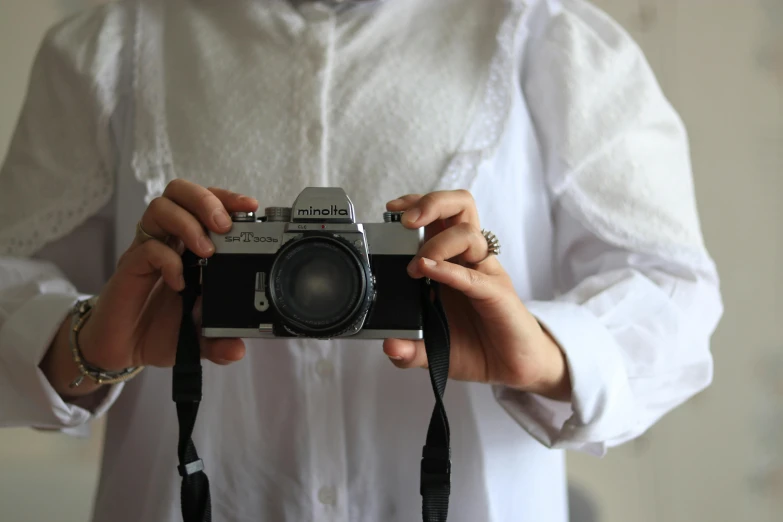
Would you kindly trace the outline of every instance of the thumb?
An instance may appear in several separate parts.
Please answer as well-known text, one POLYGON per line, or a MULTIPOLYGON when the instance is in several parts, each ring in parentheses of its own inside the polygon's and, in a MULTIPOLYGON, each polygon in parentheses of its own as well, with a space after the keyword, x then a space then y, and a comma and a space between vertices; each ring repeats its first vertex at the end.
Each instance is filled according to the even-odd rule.
POLYGON ((395 366, 405 369, 410 368, 427 368, 428 362, 424 342, 419 340, 415 341, 411 340, 395 339, 386 339, 383 344, 383 351, 390 359, 395 366))

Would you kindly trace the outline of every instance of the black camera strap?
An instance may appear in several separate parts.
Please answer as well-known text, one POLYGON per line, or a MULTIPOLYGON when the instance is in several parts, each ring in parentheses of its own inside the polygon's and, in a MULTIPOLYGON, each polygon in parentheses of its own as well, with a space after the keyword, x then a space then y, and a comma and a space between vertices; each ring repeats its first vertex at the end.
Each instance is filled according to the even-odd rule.
MULTIPOLYGON (((178 470, 181 476, 181 509, 184 522, 211 522, 211 503, 209 483, 202 460, 198 456, 192 437, 202 393, 202 373, 199 338, 191 315, 200 291, 198 259, 187 251, 183 257, 186 286, 182 293, 182 313, 175 364, 173 370, 172 395, 176 405, 179 427, 178 454, 179 463, 178 470)), ((424 522, 447 522, 449 500, 451 465, 449 424, 443 400, 449 372, 450 340, 447 318, 440 299, 440 288, 436 282, 427 281, 423 287, 425 348, 427 353, 430 379, 435 397, 435 406, 431 417, 421 460, 420 491, 422 498, 422 517, 424 522)))
POLYGON ((179 427, 178 452, 179 465, 178 470, 182 478, 181 487, 181 509, 184 522, 211 522, 211 501, 208 477, 205 472, 203 462, 199 457, 192 439, 192 435, 202 395, 202 372, 199 337, 193 319, 193 309, 200 292, 200 282, 198 261, 193 253, 187 252, 183 255, 183 268, 186 286, 181 293, 182 301, 182 312, 172 384, 173 399, 176 405, 179 427))
POLYGON ((446 314, 440 298, 440 286, 437 282, 426 280, 424 300, 424 338, 431 384, 436 401, 430 421, 421 461, 420 490, 422 497, 422 514, 424 522, 446 522, 448 514, 451 467, 450 430, 443 399, 449 374, 450 350, 450 336, 446 314))

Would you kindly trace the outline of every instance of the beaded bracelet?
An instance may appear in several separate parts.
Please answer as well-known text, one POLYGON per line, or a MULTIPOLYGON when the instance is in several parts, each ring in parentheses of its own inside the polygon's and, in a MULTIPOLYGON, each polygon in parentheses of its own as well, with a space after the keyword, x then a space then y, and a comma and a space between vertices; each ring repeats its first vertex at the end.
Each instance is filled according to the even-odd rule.
POLYGON ((74 362, 81 374, 68 386, 72 388, 78 387, 87 376, 99 385, 120 383, 131 379, 143 370, 143 366, 127 368, 119 371, 108 371, 92 365, 85 361, 80 349, 78 341, 78 335, 91 314, 97 301, 97 296, 76 303, 72 311, 72 315, 69 342, 74 362))

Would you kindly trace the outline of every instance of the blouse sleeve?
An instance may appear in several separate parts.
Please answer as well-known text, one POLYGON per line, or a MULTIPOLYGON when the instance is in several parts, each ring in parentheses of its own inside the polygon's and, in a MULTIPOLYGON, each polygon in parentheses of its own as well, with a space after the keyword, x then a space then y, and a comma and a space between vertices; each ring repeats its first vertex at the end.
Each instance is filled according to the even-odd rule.
POLYGON ((573 387, 571 402, 560 402, 502 387, 495 387, 496 398, 529 433, 548 447, 581 450, 602 456, 609 448, 639 436, 661 417, 711 384, 713 367, 709 340, 723 312, 717 270, 703 244, 694 195, 687 136, 680 118, 666 99, 640 49, 616 22, 583 0, 546 1, 534 2, 527 20, 530 35, 524 51, 522 86, 540 142, 553 206, 558 295, 554 300, 527 302, 530 311, 558 342, 565 353, 573 387))
POLYGON ((97 292, 108 275, 112 219, 110 202, 114 188, 114 151, 109 121, 117 105, 117 66, 121 45, 119 12, 108 6, 87 11, 52 28, 45 37, 34 60, 24 103, 6 156, 0 168, 0 398, 0 426, 24 426, 75 431, 108 408, 122 387, 105 388, 97 395, 67 403, 53 389, 38 367, 74 301, 88 293, 97 292))

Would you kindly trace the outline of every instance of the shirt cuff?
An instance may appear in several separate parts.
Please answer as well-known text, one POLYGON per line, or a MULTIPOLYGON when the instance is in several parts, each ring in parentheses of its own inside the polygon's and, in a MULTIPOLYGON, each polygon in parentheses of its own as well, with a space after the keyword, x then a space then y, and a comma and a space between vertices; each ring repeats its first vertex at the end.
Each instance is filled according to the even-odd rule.
POLYGON ((532 436, 547 447, 582 451, 599 456, 604 456, 613 439, 622 437, 621 430, 628 426, 622 420, 632 413, 631 392, 619 345, 610 332, 597 317, 581 306, 573 303, 533 301, 525 304, 530 312, 557 342, 565 354, 572 385, 572 398, 570 402, 555 401, 538 395, 502 386, 495 386, 493 390, 496 398, 504 409, 532 436))
POLYGON ((4 398, 0 404, 0 426, 22 426, 63 431, 76 435, 86 434, 86 426, 89 421, 105 413, 120 393, 124 383, 109 386, 90 396, 67 402, 56 392, 40 369, 39 365, 59 329, 77 298, 73 295, 53 294, 41 294, 29 300, 8 317, 0 330, 0 396, 4 398))

